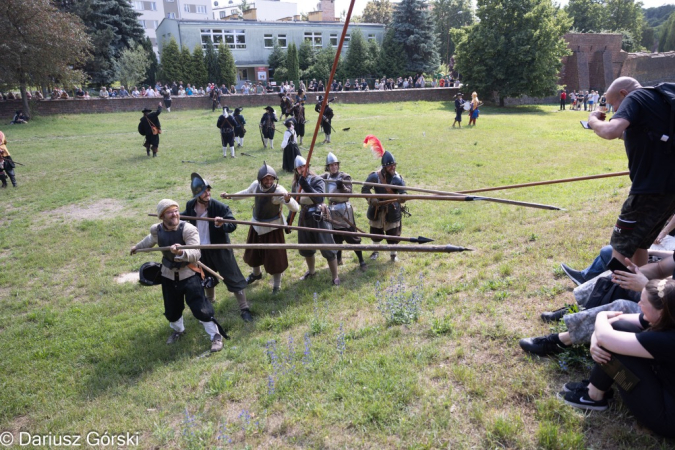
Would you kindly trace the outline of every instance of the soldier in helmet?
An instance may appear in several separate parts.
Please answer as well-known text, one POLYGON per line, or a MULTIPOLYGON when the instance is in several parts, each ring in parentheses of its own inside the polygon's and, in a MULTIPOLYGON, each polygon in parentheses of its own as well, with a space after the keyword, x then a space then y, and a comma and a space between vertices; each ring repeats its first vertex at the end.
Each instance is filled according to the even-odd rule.
MULTIPOLYGON (((370 222, 370 233, 394 236, 400 236, 402 229, 401 217, 402 219, 401 202, 387 200, 381 201, 372 197, 369 201, 369 207, 367 212, 367 216, 370 222)), ((369 183, 388 184, 394 186, 405 186, 405 183, 401 175, 396 172, 396 162, 393 155, 385 150, 381 160, 381 167, 369 174, 366 180, 369 183)), ((388 187, 379 187, 363 186, 361 192, 365 194, 370 194, 373 189, 376 194, 406 194, 406 191, 402 189, 395 189, 388 187)), ((393 262, 398 262, 397 251, 392 251, 389 256, 393 262)), ((370 258, 374 260, 379 256, 379 252, 373 252, 370 258)), ((387 240, 387 244, 394 245, 399 242, 387 240)), ((382 241, 372 239, 376 244, 382 241)))
MULTIPOLYGON (((187 220, 199 230, 200 244, 230 244, 229 234, 236 230, 237 225, 223 222, 222 219, 234 220, 235 218, 227 205, 211 198, 211 184, 196 173, 191 173, 191 187, 193 198, 187 202, 183 215, 197 217, 205 217, 214 218, 215 222, 205 221, 187 220)), ((210 268, 218 272, 223 278, 228 291, 232 292, 237 300, 242 319, 246 322, 253 321, 244 290, 247 286, 247 282, 240 270, 232 250, 226 249, 214 249, 212 250, 202 250, 200 261, 210 268)), ((217 278, 212 284, 205 286, 206 297, 212 303, 216 302, 215 287, 218 283, 217 278)))
MULTIPOLYGON (((332 229, 331 224, 324 219, 329 215, 323 197, 301 197, 300 202, 302 208, 299 214, 299 226, 314 228, 332 229)), ((312 172, 306 165, 306 160, 301 156, 297 156, 295 162, 295 169, 292 188, 292 194, 302 191, 309 193, 325 193, 325 180, 312 172)), ((298 243, 335 244, 332 234, 303 231, 298 231, 298 243)), ((332 284, 337 286, 341 283, 338 274, 337 252, 333 250, 321 250, 321 254, 327 261, 331 272, 332 284)), ((299 250, 300 255, 305 257, 308 269, 300 280, 304 280, 315 276, 315 250, 299 250)))
POLYGON ((242 107, 239 107, 234 110, 234 118, 236 125, 234 131, 234 138, 236 143, 238 147, 243 147, 246 130, 244 126, 247 123, 243 115, 241 115, 242 107))
POLYGON ((283 149, 282 167, 284 171, 291 173, 293 172, 295 159, 298 155, 301 155, 297 142, 297 138, 295 128, 296 123, 294 118, 292 117, 283 122, 287 129, 284 134, 283 140, 281 145, 283 149))
MULTIPOLYGON (((278 185, 278 178, 274 169, 265 162, 258 172, 257 179, 245 190, 236 193, 238 194, 251 193, 276 193, 280 196, 268 197, 255 197, 252 221, 261 223, 250 227, 246 243, 253 244, 268 244, 285 243, 284 233, 282 229, 265 227, 265 223, 286 225, 283 213, 283 205, 288 206, 289 210, 296 212, 300 209, 299 205, 282 186, 278 185)), ((280 291, 282 274, 288 267, 287 251, 283 249, 247 249, 244 254, 244 260, 252 269, 252 273, 247 277, 246 283, 251 284, 262 278, 261 266, 264 266, 266 272, 273 276, 273 294, 280 291)), ((221 198, 229 198, 227 192, 222 192, 221 198)))
MULTIPOLYGON (((351 175, 340 170, 340 163, 337 157, 330 151, 326 160, 325 172, 321 177, 326 181, 326 191, 328 194, 328 202, 331 218, 331 222, 334 229, 339 230, 356 232, 355 218, 352 206, 348 198, 342 197, 331 198, 330 193, 352 193, 351 175)), ((335 242, 339 244, 346 242, 350 244, 360 244, 362 240, 358 237, 338 235, 332 235, 335 242)), ((363 258, 362 251, 354 251, 359 261, 361 271, 366 271, 367 265, 363 258)), ((338 265, 342 265, 342 250, 337 251, 337 261, 338 265)))
POLYGON ((224 105, 222 115, 218 117, 217 126, 220 130, 223 153, 223 157, 227 158, 227 151, 229 147, 231 151, 231 158, 235 158, 234 138, 235 128, 237 123, 228 107, 224 105))
POLYGON ((199 245, 200 241, 198 229, 189 223, 180 221, 178 205, 174 200, 164 199, 157 204, 157 214, 161 222, 151 226, 149 235, 132 247, 130 253, 135 254, 137 250, 156 246, 171 248, 162 252, 161 282, 164 301, 164 313, 173 331, 166 344, 174 344, 186 333, 182 315, 186 303, 194 315, 203 325, 211 340, 211 352, 217 352, 223 349, 223 338, 228 336, 214 317, 215 312, 211 303, 206 299, 202 285, 203 272, 196 264, 201 255, 199 249, 182 249, 181 245, 199 245))
POLYGON ((274 122, 278 121, 276 114, 274 110, 270 105, 265 108, 265 112, 262 117, 259 125, 262 131, 264 148, 267 148, 268 144, 273 150, 273 142, 275 130, 274 122))
MULTIPOLYGON (((330 143, 331 141, 332 118, 334 117, 334 113, 332 109, 329 104, 331 102, 335 99, 333 98, 328 101, 325 106, 322 121, 322 128, 325 135, 325 139, 322 143, 330 143)), ((320 114, 321 108, 321 104, 323 100, 323 96, 321 95, 317 97, 317 103, 315 106, 315 111, 320 114)))

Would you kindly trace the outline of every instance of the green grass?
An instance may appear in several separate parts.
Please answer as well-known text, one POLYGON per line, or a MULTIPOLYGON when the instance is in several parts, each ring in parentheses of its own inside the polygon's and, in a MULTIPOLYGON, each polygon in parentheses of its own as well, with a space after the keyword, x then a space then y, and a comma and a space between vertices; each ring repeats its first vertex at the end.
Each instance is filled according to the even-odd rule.
MULTIPOLYGON (((223 159, 215 123, 217 115, 206 111, 163 113, 160 157, 147 159, 135 126, 141 114, 39 117, 29 125, 4 127, 17 168, 18 189, 0 190, 0 429, 45 434, 138 432, 141 448, 183 449, 244 448, 546 448, 665 448, 669 444, 639 428, 619 400, 607 413, 582 415, 554 399, 561 383, 586 375, 579 367, 564 373, 556 360, 527 357, 518 347, 518 338, 549 333, 537 314, 572 302, 571 285, 557 268, 560 261, 579 267, 589 263, 607 239, 630 182, 626 177, 495 192, 491 196, 561 206, 566 211, 547 211, 489 203, 408 202, 412 217, 404 219, 404 235, 431 237, 439 244, 465 245, 477 251, 458 254, 401 254, 398 267, 383 256, 362 275, 352 254, 345 254, 340 288, 332 288, 324 260, 317 257, 319 276, 307 282, 296 281, 305 270, 303 258, 291 251, 281 296, 272 297, 269 275, 246 291, 257 321, 247 326, 239 319, 235 298, 219 286, 216 313, 233 336, 221 354, 199 358, 210 344, 200 324, 186 312, 187 336, 173 347, 164 345, 170 330, 163 316, 161 289, 115 283, 114 278, 159 257, 155 254, 128 256, 129 248, 147 234, 158 200, 171 197, 183 205, 189 198, 190 173, 196 171, 209 180, 215 192, 243 190, 253 180, 264 159, 279 171, 282 185, 290 187, 290 175, 281 173, 281 149, 262 150, 255 124, 263 110, 244 110, 250 125, 244 151, 254 156, 223 159), (387 288, 402 268, 403 288, 411 291, 422 276, 420 314, 402 326, 388 322, 378 309, 377 281, 387 288)), ((363 180, 378 164, 361 144, 365 134, 375 134, 395 156, 408 185, 437 189, 458 190, 626 170, 626 157, 621 143, 603 141, 577 124, 583 113, 556 111, 557 107, 483 108, 476 128, 452 129, 452 103, 413 102, 381 105, 336 105, 335 128, 352 127, 348 132, 335 132, 331 146, 317 145, 312 160, 320 172, 328 150, 333 151, 356 180, 363 180)), ((251 200, 229 202, 237 218, 250 219, 251 200)), ((367 228, 365 201, 354 200, 358 226, 367 228)), ((232 236, 234 242, 245 242, 247 229, 241 226, 232 236)), ((237 251, 243 273, 249 272, 237 251)))

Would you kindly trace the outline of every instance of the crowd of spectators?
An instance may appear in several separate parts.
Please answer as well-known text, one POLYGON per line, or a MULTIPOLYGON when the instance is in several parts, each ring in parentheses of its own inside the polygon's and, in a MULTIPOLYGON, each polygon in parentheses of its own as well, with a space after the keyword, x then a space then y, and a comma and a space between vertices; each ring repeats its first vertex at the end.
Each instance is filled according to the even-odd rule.
POLYGON ((560 94, 560 110, 565 110, 568 103, 570 107, 569 109, 573 111, 581 111, 582 105, 584 111, 592 112, 596 110, 605 111, 607 106, 606 94, 600 95, 597 90, 578 90, 580 91, 572 90, 569 94, 563 89, 560 94))

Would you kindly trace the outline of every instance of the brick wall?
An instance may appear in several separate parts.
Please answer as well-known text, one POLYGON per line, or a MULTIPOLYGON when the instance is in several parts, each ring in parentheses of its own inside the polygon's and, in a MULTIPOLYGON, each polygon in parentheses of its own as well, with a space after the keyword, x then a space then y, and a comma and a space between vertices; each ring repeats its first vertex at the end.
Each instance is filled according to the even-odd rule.
POLYGON ((568 44, 568 49, 574 52, 570 56, 563 58, 563 68, 560 74, 560 84, 565 85, 567 90, 596 90, 603 91, 611 82, 614 78, 618 77, 627 54, 621 50, 621 44, 622 38, 621 34, 600 33, 596 34, 592 33, 568 33, 564 37, 568 44))
POLYGON ((628 55, 621 70, 621 76, 629 76, 638 80, 642 85, 647 86, 666 81, 671 82, 675 82, 675 52, 668 52, 666 53, 632 53, 628 55))
MULTIPOLYGON (((123 112, 139 112, 146 107, 155 109, 160 99, 119 98, 106 100, 102 99, 81 100, 77 99, 31 101, 32 115, 79 114, 123 112)), ((356 104, 379 103, 406 101, 451 101, 459 89, 455 88, 425 88, 388 91, 354 91, 330 93, 331 97, 336 97, 338 103, 351 103, 356 104)), ((237 107, 264 107, 270 105, 278 109, 279 99, 278 94, 265 94, 261 95, 228 95, 221 97, 221 104, 226 105, 233 109, 237 107)), ((172 111, 203 109, 211 109, 211 100, 207 97, 181 97, 172 99, 172 111)), ((23 108, 20 100, 0 102, 0 117, 9 118, 13 117, 15 110, 23 108)), ((318 94, 310 93, 308 97, 308 103, 313 104, 318 94)))

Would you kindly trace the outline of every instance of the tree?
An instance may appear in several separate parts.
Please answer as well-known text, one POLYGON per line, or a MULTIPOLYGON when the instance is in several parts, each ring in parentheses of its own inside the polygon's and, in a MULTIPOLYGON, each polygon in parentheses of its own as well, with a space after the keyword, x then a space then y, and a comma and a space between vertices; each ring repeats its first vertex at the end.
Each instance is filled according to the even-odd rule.
POLYGON ((218 49, 218 64, 220 72, 220 78, 218 81, 219 84, 224 84, 228 87, 235 84, 237 80, 237 72, 235 62, 232 54, 228 46, 224 42, 220 42, 218 49))
POLYGON ((330 47, 323 48, 317 53, 315 63, 303 74, 303 78, 322 80, 329 80, 330 75, 335 56, 336 49, 330 47))
POLYGON ((367 62, 368 54, 366 44, 360 29, 356 28, 352 32, 344 64, 345 73, 346 77, 351 78, 361 77, 367 74, 367 62))
POLYGON ((184 87, 187 87, 187 83, 193 83, 194 76, 192 72, 192 56, 187 46, 183 45, 181 50, 180 57, 180 65, 181 75, 178 80, 184 83, 184 87))
POLYGON ((179 82, 182 76, 180 52, 176 40, 172 37, 169 42, 163 46, 161 53, 161 78, 164 78, 165 83, 179 82))
POLYGON ((675 50, 675 12, 669 16, 671 17, 662 25, 662 30, 659 39, 659 52, 663 52, 675 50))
POLYGON ((526 95, 538 97, 555 94, 559 71, 562 66, 562 57, 568 54, 567 45, 562 37, 569 29, 571 21, 565 12, 553 6, 550 0, 478 0, 477 16, 480 22, 472 26, 453 31, 453 38, 457 44, 455 69, 461 73, 470 90, 480 92, 482 96, 491 97, 494 92, 502 107, 505 98, 526 95))
POLYGON ((159 65, 156 54, 153 49, 152 43, 149 37, 147 37, 141 41, 141 45, 142 45, 146 53, 149 63, 145 76, 141 81, 142 84, 152 85, 154 86, 157 80, 158 69, 159 65))
POLYGON ((361 16, 361 22, 368 23, 377 23, 387 25, 391 24, 393 11, 392 3, 388 0, 371 0, 366 5, 361 16))
POLYGON ((278 81, 278 76, 284 75, 284 77, 287 73, 285 68, 286 64, 286 53, 279 44, 275 37, 273 46, 273 50, 268 59, 268 63, 270 72, 270 77, 278 81), (281 70, 281 72, 277 71, 281 70))
POLYGON ((218 57, 210 37, 207 37, 206 48, 204 58, 207 71, 207 82, 217 82, 220 78, 220 72, 218 62, 218 57))
POLYGON ((450 30, 473 24, 473 18, 471 0, 432 0, 432 14, 439 44, 439 51, 442 61, 447 65, 455 50, 455 45, 450 36, 450 30))
POLYGON ((316 50, 314 49, 312 41, 309 39, 304 39, 300 46, 298 50, 298 54, 299 66, 300 70, 305 70, 315 63, 316 59, 316 50))
POLYGON ((395 31, 393 28, 389 28, 385 34, 377 65, 378 76, 383 76, 396 77, 406 75, 409 73, 406 68, 407 64, 407 57, 404 52, 402 46, 395 38, 395 31))
POLYGON ((120 56, 123 50, 135 47, 136 43, 140 43, 144 37, 144 31, 141 27, 138 18, 140 14, 133 10, 131 4, 128 0, 57 0, 57 3, 63 11, 69 12, 80 17, 87 27, 87 31, 94 45, 92 49, 93 56, 84 67, 85 72, 89 75, 94 83, 101 84, 108 84, 114 81, 115 70, 114 63, 120 56))
POLYGON ((629 31, 635 43, 640 43, 642 36, 642 30, 644 19, 641 7, 643 3, 632 0, 605 0, 606 18, 608 24, 615 30, 622 30, 629 31))
POLYGON ((47 0, 3 0, 0 4, 0 28, 2 32, 0 43, 0 52, 3 56, 3 61, 0 65, 0 82, 7 85, 20 87, 24 113, 30 115, 29 105, 26 93, 27 87, 55 81, 68 86, 84 80, 83 71, 72 68, 82 67, 89 54, 90 40, 80 19, 72 14, 61 12, 47 0))
POLYGON ((606 15, 602 0, 570 0, 565 9, 567 13, 573 20, 572 28, 579 32, 597 32, 606 27, 607 23, 605 19, 606 15))
POLYGON ((202 87, 207 84, 208 77, 208 73, 207 68, 205 63, 205 59, 201 44, 196 45, 192 55, 192 68, 193 82, 195 87, 202 87))
POLYGON ((433 21, 428 11, 426 3, 422 0, 402 0, 397 5, 394 11, 391 27, 395 30, 395 38, 401 45, 408 59, 407 64, 407 70, 414 72, 435 72, 440 63, 436 38, 433 21))
POLYGON ((288 45, 287 60, 287 78, 295 83, 296 86, 299 86, 300 72, 297 46, 293 43, 288 45))
POLYGON ((378 70, 378 63, 381 49, 380 46, 375 39, 367 41, 367 57, 365 62, 366 64, 365 70, 367 74, 372 75, 376 74, 378 70))
POLYGON ((145 49, 141 44, 137 44, 136 48, 124 50, 115 64, 115 68, 116 78, 120 80, 121 84, 128 87, 135 86, 141 82, 146 76, 150 62, 145 49))

